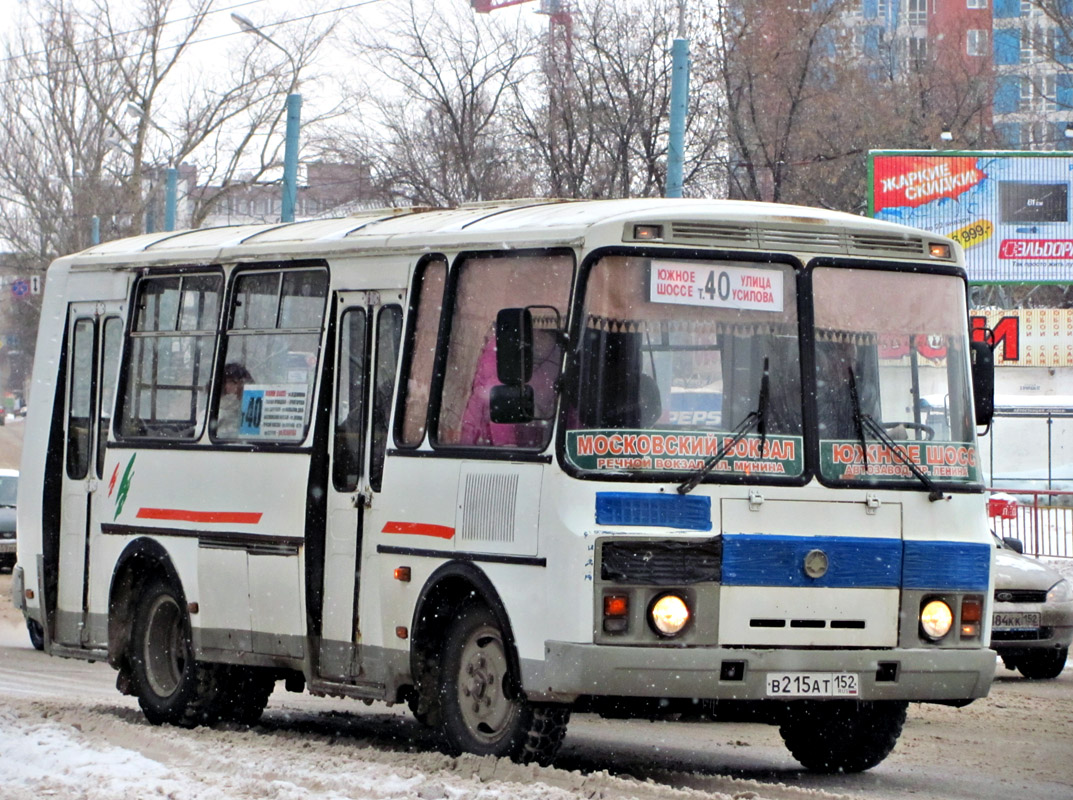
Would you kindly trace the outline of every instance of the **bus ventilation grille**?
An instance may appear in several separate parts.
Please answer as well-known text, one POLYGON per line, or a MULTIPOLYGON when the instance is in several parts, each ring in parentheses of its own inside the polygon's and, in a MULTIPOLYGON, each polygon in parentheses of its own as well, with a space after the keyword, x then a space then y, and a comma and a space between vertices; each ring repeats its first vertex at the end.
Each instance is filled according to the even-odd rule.
POLYGON ((722 555, 722 537, 700 542, 675 541, 611 542, 603 544, 601 555, 601 578, 606 581, 643 584, 685 585, 703 582, 716 582, 720 580, 722 555))
POLYGON ((463 520, 459 536, 462 540, 505 543, 513 542, 515 538, 515 526, 516 506, 519 478, 518 474, 470 474, 465 477, 463 508, 463 520))

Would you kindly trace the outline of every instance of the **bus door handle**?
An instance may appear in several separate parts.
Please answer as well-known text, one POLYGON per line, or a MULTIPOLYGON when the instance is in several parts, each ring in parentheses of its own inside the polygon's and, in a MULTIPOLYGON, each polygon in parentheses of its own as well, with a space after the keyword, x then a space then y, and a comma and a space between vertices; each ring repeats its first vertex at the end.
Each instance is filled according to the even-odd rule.
POLYGON ((367 489, 356 493, 352 497, 352 503, 355 508, 365 508, 367 509, 372 507, 372 492, 367 489))
POLYGON ((99 486, 98 480, 94 479, 89 479, 84 482, 85 491, 87 495, 92 494, 96 492, 99 486))

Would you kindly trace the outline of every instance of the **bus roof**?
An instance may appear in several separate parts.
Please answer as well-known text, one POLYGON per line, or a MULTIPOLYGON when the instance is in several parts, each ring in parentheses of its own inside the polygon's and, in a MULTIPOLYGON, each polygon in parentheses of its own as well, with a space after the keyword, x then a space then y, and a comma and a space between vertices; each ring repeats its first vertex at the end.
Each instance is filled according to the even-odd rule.
MULTIPOLYGON (((649 198, 587 201, 529 199, 472 204, 450 209, 385 209, 365 211, 346 217, 283 223, 240 225, 151 233, 99 244, 64 259, 73 269, 127 265, 144 266, 217 261, 230 258, 315 256, 348 251, 366 251, 384 248, 424 250, 458 244, 470 249, 483 242, 489 246, 510 247, 567 245, 585 241, 592 245, 622 243, 626 224, 663 224, 664 234, 659 243, 730 249, 758 248, 780 252, 804 252, 859 255, 888 258, 927 258, 931 242, 953 244, 950 240, 909 227, 838 212, 789 205, 740 201, 649 198)), ((955 245, 944 261, 956 263, 955 245)))

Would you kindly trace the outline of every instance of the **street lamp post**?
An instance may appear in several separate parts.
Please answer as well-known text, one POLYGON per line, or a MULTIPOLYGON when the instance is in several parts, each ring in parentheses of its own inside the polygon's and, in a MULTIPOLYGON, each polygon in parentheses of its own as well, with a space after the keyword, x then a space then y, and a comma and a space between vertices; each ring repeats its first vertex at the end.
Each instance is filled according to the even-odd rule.
POLYGON ((301 96, 296 90, 298 81, 298 70, 295 60, 289 52, 261 30, 247 18, 237 13, 231 13, 231 18, 243 31, 254 34, 278 49, 288 58, 292 69, 292 80, 286 103, 286 131, 281 206, 281 222, 293 222, 297 197, 297 180, 299 133, 300 126, 301 96))
POLYGON ((679 1, 678 33, 672 45, 672 80, 670 104, 670 118, 667 171, 665 197, 682 197, 682 182, 684 155, 684 137, 689 90, 689 40, 685 38, 684 0, 679 1))

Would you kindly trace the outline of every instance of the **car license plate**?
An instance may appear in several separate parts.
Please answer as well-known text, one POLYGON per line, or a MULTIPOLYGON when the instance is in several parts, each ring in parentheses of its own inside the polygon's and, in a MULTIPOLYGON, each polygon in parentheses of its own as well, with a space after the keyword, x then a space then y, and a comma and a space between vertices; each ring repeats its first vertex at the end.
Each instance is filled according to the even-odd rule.
POLYGON ((995 611, 993 615, 992 630, 1023 630, 1038 629, 1040 625, 1040 612, 1005 612, 995 611))
POLYGON ((786 672, 784 673, 768 673, 766 680, 766 695, 771 696, 814 696, 818 697, 841 696, 858 696, 859 675, 852 673, 814 672, 786 672))

